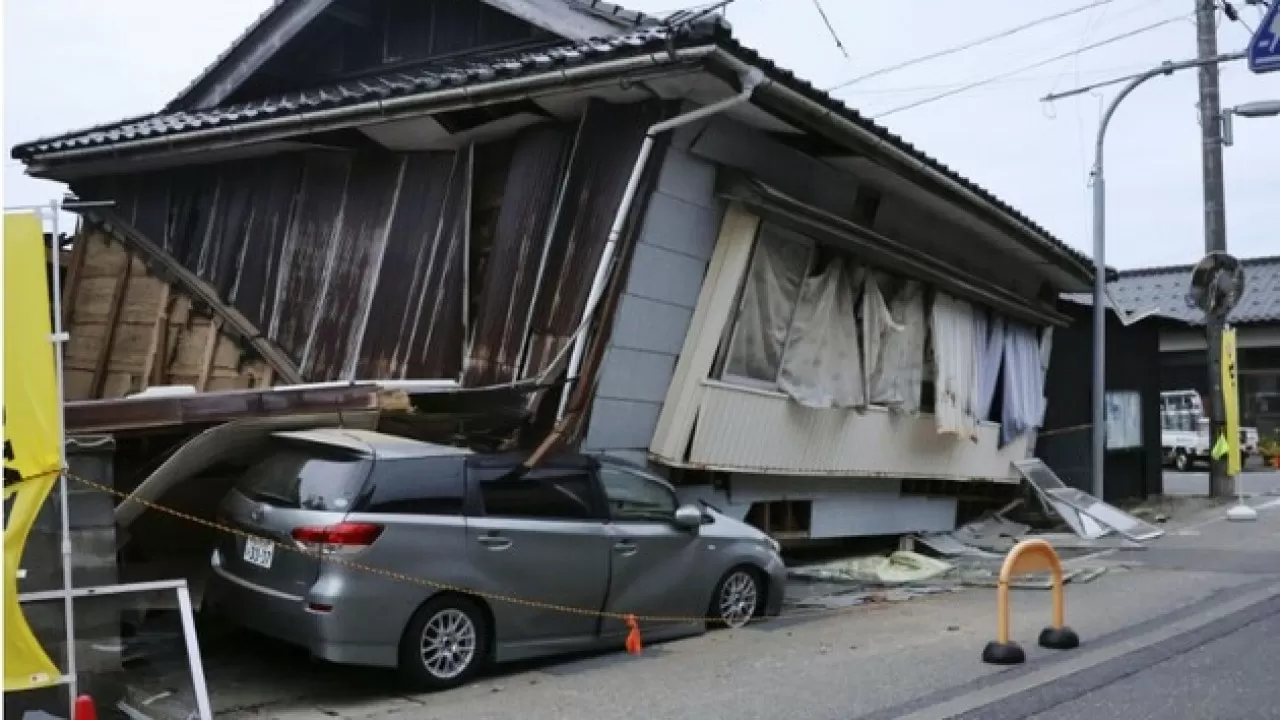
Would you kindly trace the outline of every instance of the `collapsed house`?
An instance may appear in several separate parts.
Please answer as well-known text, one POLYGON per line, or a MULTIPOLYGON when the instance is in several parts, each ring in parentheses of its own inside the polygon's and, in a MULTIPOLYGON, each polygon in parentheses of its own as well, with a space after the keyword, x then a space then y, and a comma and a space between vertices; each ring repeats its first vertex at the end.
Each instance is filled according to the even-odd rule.
MULTIPOLYGON (((596 0, 284 0, 275 4, 178 97, 157 113, 15 146, 30 175, 67 182, 79 199, 113 203, 87 208, 65 273, 67 429, 136 439, 159 427, 179 450, 135 449, 127 472, 117 459, 116 487, 161 498, 194 478, 231 473, 226 465, 266 432, 305 423, 350 423, 354 417, 315 394, 342 394, 366 413, 368 426, 484 447, 560 445, 626 457, 660 467, 688 498, 705 500, 782 538, 823 538, 953 529, 962 489, 1017 484, 1011 462, 1029 457, 1044 411, 1044 381, 1052 329, 1067 323, 1057 296, 1090 288, 1092 264, 983 189, 740 43, 719 16, 692 11, 656 19, 596 0)), ((185 508, 210 515, 209 492, 193 491, 185 508)), ((124 526, 146 513, 128 502, 116 510, 124 526)))

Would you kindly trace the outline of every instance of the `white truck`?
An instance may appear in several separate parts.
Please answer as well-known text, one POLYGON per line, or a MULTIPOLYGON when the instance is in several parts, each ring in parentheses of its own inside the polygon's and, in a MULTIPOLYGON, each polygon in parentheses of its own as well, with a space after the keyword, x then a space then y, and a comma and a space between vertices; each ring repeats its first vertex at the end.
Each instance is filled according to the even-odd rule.
MULTIPOLYGON (((1195 463, 1209 463, 1212 444, 1210 433, 1210 422, 1204 411, 1203 403, 1198 392, 1193 389, 1161 392, 1161 444, 1165 463, 1181 471, 1189 470, 1195 463)), ((1240 427, 1241 460, 1243 465, 1247 463, 1249 457, 1259 453, 1259 433, 1255 427, 1240 427)))

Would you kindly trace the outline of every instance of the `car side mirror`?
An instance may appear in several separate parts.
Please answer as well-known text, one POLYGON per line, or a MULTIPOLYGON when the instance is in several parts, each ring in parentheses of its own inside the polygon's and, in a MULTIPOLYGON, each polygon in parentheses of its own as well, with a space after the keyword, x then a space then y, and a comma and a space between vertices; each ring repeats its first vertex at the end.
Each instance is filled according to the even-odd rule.
POLYGON ((703 523, 703 515, 700 509, 692 505, 681 505, 675 512, 673 521, 675 526, 681 529, 688 530, 694 530, 700 528, 703 523))

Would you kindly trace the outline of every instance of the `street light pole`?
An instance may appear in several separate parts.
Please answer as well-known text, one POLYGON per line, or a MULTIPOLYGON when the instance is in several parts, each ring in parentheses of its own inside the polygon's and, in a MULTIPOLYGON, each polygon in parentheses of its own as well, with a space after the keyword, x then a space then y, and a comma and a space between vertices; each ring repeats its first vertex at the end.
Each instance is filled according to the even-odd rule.
MULTIPOLYGON (((1105 110, 1096 135, 1094 164, 1091 172, 1093 213, 1093 258, 1095 273, 1093 304, 1093 332, 1091 400, 1092 408, 1091 457, 1092 487, 1094 496, 1104 500, 1105 436, 1105 375, 1106 311, 1107 305, 1105 251, 1105 203, 1104 144, 1106 131, 1119 104, 1138 86, 1155 77, 1212 63, 1219 63, 1244 57, 1243 52, 1228 55, 1177 62, 1167 61, 1160 66, 1134 76, 1117 94, 1105 110)), ((1084 92, 1092 88, 1085 88, 1047 96, 1043 100, 1050 101, 1084 92)))

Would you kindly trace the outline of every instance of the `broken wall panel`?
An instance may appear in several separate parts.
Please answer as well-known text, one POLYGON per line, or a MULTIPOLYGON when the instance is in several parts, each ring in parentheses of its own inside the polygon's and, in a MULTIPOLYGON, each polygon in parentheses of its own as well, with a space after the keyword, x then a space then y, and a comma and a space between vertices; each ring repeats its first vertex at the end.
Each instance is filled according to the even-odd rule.
POLYGON ((346 186, 351 164, 350 156, 339 154, 318 154, 308 158, 303 174, 297 209, 283 242, 272 316, 266 332, 305 370, 306 345, 313 331, 318 299, 322 297, 336 231, 344 205, 346 186))
POLYGON ((617 105, 594 99, 588 105, 579 127, 568 173, 564 204, 570 211, 562 222, 558 223, 549 246, 544 282, 535 301, 534 319, 525 374, 532 375, 545 369, 567 342, 580 321, 595 269, 607 240, 609 228, 616 213, 646 130, 660 118, 663 106, 657 101, 627 105, 617 105))
POLYGON ((516 379, 519 357, 525 341, 536 287, 543 269, 542 261, 549 227, 557 210, 556 200, 561 184, 563 160, 570 138, 561 127, 538 126, 524 131, 516 138, 501 195, 501 203, 493 226, 483 275, 479 279, 479 301, 473 322, 471 346, 463 380, 466 386, 482 386, 516 379))
POLYGON ((429 251, 425 268, 415 276, 418 284, 417 291, 412 297, 413 317, 406 337, 402 336, 405 359, 401 377, 415 378, 438 377, 456 378, 461 373, 463 340, 463 282, 466 259, 468 205, 472 175, 471 152, 455 155, 435 232, 427 237, 429 251))
MULTIPOLYGON (((211 309, 241 339, 272 360, 276 373, 311 382, 345 377, 456 378, 469 366, 465 382, 471 386, 505 382, 536 372, 561 347, 579 321, 592 276, 646 127, 659 116, 659 104, 615 106, 593 101, 583 121, 572 126, 542 125, 515 136, 459 151, 402 153, 374 150, 297 152, 76 181, 79 196, 112 201, 117 224, 129 226, 121 237, 167 280, 176 274, 202 318, 211 309), (551 227, 559 206, 563 217, 551 227)), ((181 347, 180 332, 151 318, 150 331, 119 336, 181 353, 182 377, 201 378, 200 359, 211 356, 205 383, 218 384, 223 346, 213 341, 204 353, 181 347)), ((132 364, 126 374, 147 375, 160 364, 154 359, 132 364)), ((94 382, 90 362, 87 395, 105 392, 101 373, 94 382)), ((89 279, 109 300, 113 278, 89 279)), ((83 310, 106 313, 108 305, 83 310)))
POLYGON ((403 157, 389 153, 362 153, 354 156, 328 254, 320 278, 319 294, 308 299, 317 305, 312 329, 308 336, 301 363, 304 375, 317 380, 337 380, 346 366, 346 350, 358 342, 358 325, 366 310, 372 283, 371 278, 377 274, 381 256, 380 247, 387 241, 386 232, 397 196, 403 165, 403 157))
POLYGON ((256 197, 251 218, 246 229, 237 274, 227 299, 260 329, 268 328, 275 298, 283 247, 296 202, 303 170, 302 157, 293 155, 282 155, 260 166, 262 181, 266 186, 256 197))
POLYGON ((408 347, 407 340, 415 323, 420 319, 420 298, 429 294, 422 284, 434 254, 434 240, 440 226, 443 209, 450 199, 456 199, 459 195, 450 192, 456 154, 451 152, 412 153, 406 156, 399 188, 400 198, 393 209, 380 264, 377 272, 367 321, 359 341, 357 376, 364 378, 406 378, 408 347))

